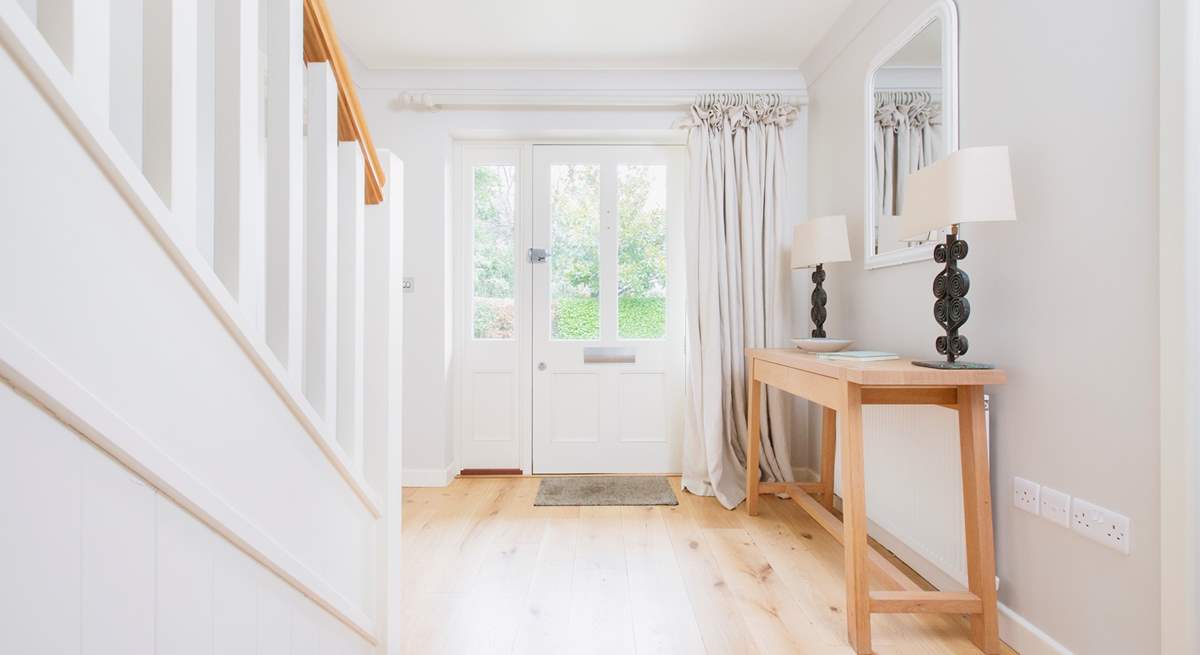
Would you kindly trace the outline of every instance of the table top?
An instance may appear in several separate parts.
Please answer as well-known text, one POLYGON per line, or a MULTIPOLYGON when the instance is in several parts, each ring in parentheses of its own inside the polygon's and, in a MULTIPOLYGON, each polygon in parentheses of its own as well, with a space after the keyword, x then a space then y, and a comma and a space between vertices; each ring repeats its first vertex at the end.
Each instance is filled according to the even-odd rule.
POLYGON ((1006 373, 1002 369, 968 370, 936 369, 914 366, 911 358, 874 362, 844 362, 819 359, 816 355, 795 349, 752 349, 746 351, 752 358, 865 386, 965 386, 1002 384, 1006 382, 1006 373))

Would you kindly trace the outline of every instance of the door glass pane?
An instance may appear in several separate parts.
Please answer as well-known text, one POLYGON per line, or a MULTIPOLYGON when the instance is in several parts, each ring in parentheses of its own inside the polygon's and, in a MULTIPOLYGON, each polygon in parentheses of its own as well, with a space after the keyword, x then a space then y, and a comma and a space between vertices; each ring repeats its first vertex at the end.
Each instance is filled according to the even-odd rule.
POLYGON ((619 165, 618 170, 619 243, 618 250, 618 337, 625 339, 661 339, 665 337, 667 269, 666 233, 666 165, 619 165))
POLYGON ((512 339, 514 335, 515 254, 514 249, 515 207, 515 165, 481 165, 473 168, 473 334, 476 339, 512 339))
POLYGON ((560 164, 550 166, 550 302, 551 338, 566 340, 597 340, 600 336, 600 273, 599 258, 600 166, 588 164, 560 164))

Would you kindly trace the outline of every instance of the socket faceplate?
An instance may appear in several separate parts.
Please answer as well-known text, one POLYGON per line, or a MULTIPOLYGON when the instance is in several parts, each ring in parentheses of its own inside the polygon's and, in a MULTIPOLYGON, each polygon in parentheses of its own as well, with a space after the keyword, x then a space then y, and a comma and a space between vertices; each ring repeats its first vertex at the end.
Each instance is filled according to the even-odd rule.
POLYGON ((1131 525, 1128 517, 1076 497, 1072 502, 1071 519, 1072 530, 1124 554, 1130 554, 1130 535, 1131 525))
POLYGON ((1013 504, 1017 508, 1035 515, 1039 515, 1039 507, 1040 487, 1038 484, 1020 477, 1014 477, 1014 493, 1013 504))
POLYGON ((1041 490, 1041 516, 1052 522, 1069 528, 1071 524, 1071 496, 1051 488, 1043 486, 1041 490))

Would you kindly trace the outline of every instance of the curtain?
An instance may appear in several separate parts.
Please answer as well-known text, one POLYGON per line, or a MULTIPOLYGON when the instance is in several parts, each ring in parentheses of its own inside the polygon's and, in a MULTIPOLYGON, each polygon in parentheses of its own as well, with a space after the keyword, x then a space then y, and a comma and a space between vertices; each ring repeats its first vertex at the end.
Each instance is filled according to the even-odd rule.
POLYGON ((941 105, 934 100, 930 93, 922 91, 881 91, 875 93, 875 123, 874 146, 876 199, 879 216, 898 216, 901 209, 907 175, 927 166, 940 157, 943 150, 941 139, 941 105))
MULTIPOLYGON (((789 335, 787 291, 786 225, 782 215, 786 180, 783 133, 798 111, 773 94, 714 94, 698 98, 683 126, 689 129, 688 147, 690 164, 686 216, 687 303, 683 487, 696 495, 714 495, 725 508, 734 509, 745 497, 747 426, 746 348, 786 346, 789 335)), ((761 458, 756 464, 767 481, 793 481, 786 430, 791 406, 773 389, 765 395, 761 458)))

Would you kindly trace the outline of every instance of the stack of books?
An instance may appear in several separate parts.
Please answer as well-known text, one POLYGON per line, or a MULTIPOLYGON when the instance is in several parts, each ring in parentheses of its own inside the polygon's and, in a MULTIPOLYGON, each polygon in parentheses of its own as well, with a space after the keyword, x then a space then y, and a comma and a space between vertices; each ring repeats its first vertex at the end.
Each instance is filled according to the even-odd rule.
POLYGON ((875 362, 900 359, 897 354, 878 351, 840 351, 842 352, 821 353, 816 356, 823 360, 842 362, 875 362))

